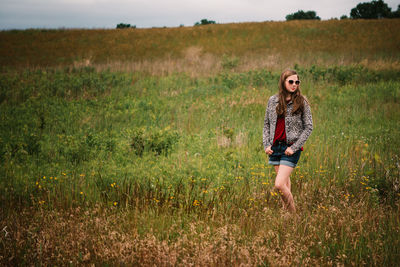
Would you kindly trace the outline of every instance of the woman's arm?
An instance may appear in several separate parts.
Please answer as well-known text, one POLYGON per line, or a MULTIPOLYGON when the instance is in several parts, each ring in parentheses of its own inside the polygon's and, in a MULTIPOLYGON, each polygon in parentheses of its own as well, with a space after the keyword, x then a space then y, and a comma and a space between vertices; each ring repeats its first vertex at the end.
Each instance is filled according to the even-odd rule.
POLYGON ((302 147, 309 137, 313 129, 313 124, 311 110, 307 100, 304 100, 304 109, 301 117, 303 125, 303 130, 299 137, 295 143, 291 145, 291 148, 294 152, 298 150, 302 147))
POLYGON ((271 100, 271 98, 270 98, 267 105, 265 113, 264 123, 263 132, 263 140, 264 150, 268 147, 272 145, 271 143, 270 145, 270 140, 269 136, 270 130, 269 113, 269 107, 271 100))

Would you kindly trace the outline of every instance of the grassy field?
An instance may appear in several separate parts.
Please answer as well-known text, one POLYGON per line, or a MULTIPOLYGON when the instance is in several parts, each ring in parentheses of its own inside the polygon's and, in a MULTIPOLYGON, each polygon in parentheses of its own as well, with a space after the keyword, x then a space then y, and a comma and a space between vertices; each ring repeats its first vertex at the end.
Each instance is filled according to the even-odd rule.
POLYGON ((0 61, 2 65, 0 76, 0 204, 0 261, 2 265, 74 265, 89 264, 112 265, 225 265, 271 266, 360 265, 395 266, 400 260, 400 104, 399 36, 394 34, 400 20, 347 21, 276 22, 165 29, 12 31, 0 33, 0 61), (304 147, 299 166, 291 176, 293 193, 298 212, 294 217, 282 210, 278 194, 273 190, 274 174, 263 151, 262 130, 265 107, 269 96, 276 93, 279 76, 284 67, 294 68, 300 73, 302 92, 310 99, 314 123, 314 131, 304 147))
POLYGON ((95 30, 52 30, 0 31, 0 65, 19 69, 68 66, 94 66, 97 70, 128 71, 139 71, 159 75, 167 75, 176 72, 184 72, 192 76, 212 74, 221 70, 221 61, 225 59, 223 66, 234 66, 236 70, 241 72, 259 68, 266 68, 279 72, 283 69, 296 63, 309 67, 315 64, 321 66, 360 64, 369 68, 380 69, 389 67, 399 69, 400 37, 397 33, 400 26, 400 19, 388 20, 347 20, 275 22, 224 24, 190 27, 142 29, 108 30, 101 29, 95 30), (235 64, 230 64, 236 60, 240 60, 235 64))

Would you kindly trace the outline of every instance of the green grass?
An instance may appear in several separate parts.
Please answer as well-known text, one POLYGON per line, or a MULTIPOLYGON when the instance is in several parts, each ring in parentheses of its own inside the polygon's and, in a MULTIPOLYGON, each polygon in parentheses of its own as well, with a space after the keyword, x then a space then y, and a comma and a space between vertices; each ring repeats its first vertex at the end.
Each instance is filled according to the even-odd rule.
POLYGON ((173 246, 184 250, 176 258, 176 264, 183 265, 185 260, 193 263, 228 264, 299 264, 392 265, 399 260, 399 190, 400 76, 397 71, 382 71, 367 69, 360 66, 304 67, 297 65, 302 81, 302 89, 311 104, 315 129, 304 147, 299 166, 291 177, 294 197, 299 211, 299 217, 287 221, 281 211, 279 196, 273 194, 274 173, 268 165, 262 146, 262 129, 265 107, 269 96, 276 93, 279 73, 260 70, 239 73, 222 72, 210 77, 195 78, 182 74, 151 76, 140 73, 97 72, 92 68, 75 68, 16 71, 9 70, 1 72, 0 179, 1 227, 9 226, 11 239, 2 238, 3 263, 13 256, 16 263, 27 261, 59 263, 66 259, 76 263, 85 262, 85 249, 91 249, 89 262, 101 263, 132 262, 140 263, 172 260, 173 246), (124 249, 112 246, 134 243, 132 259, 124 249), (208 247, 215 248, 206 261, 198 252, 208 247), (78 240, 77 247, 63 246, 74 239, 78 240), (153 250, 143 252, 147 242, 154 244, 153 250), (162 242, 167 242, 168 252, 160 248, 162 242), (160 259, 146 259, 150 254, 159 255, 160 259), (101 238, 107 236, 114 241, 103 242, 101 238), (20 217, 16 211, 30 215, 20 217), (45 239, 34 239, 43 234, 45 239), (104 221, 100 226, 96 220, 104 221))

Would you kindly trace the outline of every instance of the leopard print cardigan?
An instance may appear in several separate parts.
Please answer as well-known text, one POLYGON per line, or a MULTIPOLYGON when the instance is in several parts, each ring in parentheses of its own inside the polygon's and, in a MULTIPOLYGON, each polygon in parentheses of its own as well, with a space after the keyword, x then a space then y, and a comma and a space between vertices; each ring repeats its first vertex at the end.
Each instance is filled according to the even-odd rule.
MULTIPOLYGON (((290 101, 287 105, 285 120, 285 127, 287 142, 290 146, 294 152, 300 149, 304 144, 310 135, 313 129, 313 124, 311 110, 307 100, 304 100, 304 109, 302 113, 298 114, 291 114, 291 112, 294 104, 290 101)), ((275 131, 277 119, 276 107, 277 107, 279 99, 277 94, 269 98, 265 114, 264 124, 263 131, 263 140, 264 150, 269 146, 271 146, 274 138, 275 131)))

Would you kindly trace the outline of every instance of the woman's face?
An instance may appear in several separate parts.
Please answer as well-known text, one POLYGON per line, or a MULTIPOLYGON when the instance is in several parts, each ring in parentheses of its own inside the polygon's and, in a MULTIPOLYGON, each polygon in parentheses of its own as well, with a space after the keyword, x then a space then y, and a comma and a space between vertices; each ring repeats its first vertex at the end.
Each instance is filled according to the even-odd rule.
POLYGON ((285 86, 286 90, 290 93, 293 93, 298 89, 300 82, 297 75, 290 75, 292 76, 288 76, 285 81, 285 86))

